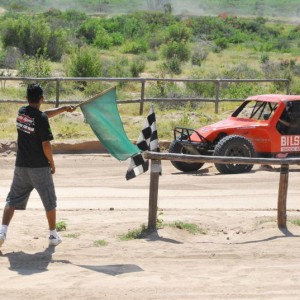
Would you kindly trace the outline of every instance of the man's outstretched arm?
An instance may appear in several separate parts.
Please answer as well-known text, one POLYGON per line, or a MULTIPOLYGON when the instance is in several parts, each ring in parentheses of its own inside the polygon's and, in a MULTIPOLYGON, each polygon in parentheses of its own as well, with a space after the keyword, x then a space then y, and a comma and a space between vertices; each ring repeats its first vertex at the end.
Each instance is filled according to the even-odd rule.
POLYGON ((72 112, 77 108, 75 107, 70 105, 68 106, 63 106, 55 108, 45 110, 44 112, 48 117, 49 118, 53 117, 64 112, 72 112))

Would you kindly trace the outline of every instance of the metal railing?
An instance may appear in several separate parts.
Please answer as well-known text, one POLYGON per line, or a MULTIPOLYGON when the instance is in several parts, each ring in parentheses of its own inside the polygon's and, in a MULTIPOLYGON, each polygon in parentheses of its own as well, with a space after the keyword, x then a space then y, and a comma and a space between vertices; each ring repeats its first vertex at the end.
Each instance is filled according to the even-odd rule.
MULTIPOLYGON (((139 99, 117 101, 118 104, 135 103, 139 103, 140 105, 139 112, 141 116, 143 113, 145 102, 159 102, 157 101, 166 102, 186 101, 201 102, 210 102, 215 104, 215 113, 219 113, 219 103, 223 101, 242 101, 245 99, 224 99, 220 98, 220 93, 223 83, 240 83, 244 82, 253 83, 271 83, 280 82, 285 84, 286 94, 290 94, 290 81, 287 79, 182 79, 160 78, 116 78, 94 77, 54 77, 44 78, 22 77, 4 77, 0 77, 0 81, 21 81, 19 82, 33 81, 38 82, 43 81, 56 82, 56 94, 54 103, 56 107, 62 104, 78 104, 83 100, 73 101, 65 101, 60 99, 61 82, 72 82, 76 81, 87 82, 115 82, 119 83, 126 82, 136 82, 141 84, 140 95, 139 99), (213 83, 215 86, 215 98, 203 98, 199 97, 193 98, 187 97, 175 98, 146 98, 145 95, 147 83, 151 82, 165 82, 198 83, 213 83)), ((25 102, 18 100, 0 100, 0 102, 10 102, 14 103, 25 102)))

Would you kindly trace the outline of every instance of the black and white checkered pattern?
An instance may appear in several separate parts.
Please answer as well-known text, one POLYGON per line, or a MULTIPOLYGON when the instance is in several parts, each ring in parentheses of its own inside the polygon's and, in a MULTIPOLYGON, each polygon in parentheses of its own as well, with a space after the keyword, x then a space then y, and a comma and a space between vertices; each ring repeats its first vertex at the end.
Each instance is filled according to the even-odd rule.
MULTIPOLYGON (((156 125, 156 119, 154 111, 153 106, 151 106, 149 114, 143 125, 143 128, 139 136, 136 144, 141 151, 151 151, 158 152, 160 151, 158 141, 158 137, 156 125)), ((149 163, 148 160, 145 160, 142 153, 139 153, 131 157, 130 165, 126 174, 126 179, 128 180, 133 178, 147 171, 149 167, 149 163)))

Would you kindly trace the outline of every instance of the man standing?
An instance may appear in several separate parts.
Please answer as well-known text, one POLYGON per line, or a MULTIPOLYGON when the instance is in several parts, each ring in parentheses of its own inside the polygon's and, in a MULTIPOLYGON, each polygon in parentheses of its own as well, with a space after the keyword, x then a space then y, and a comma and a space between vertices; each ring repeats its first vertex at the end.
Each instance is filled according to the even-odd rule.
POLYGON ((43 203, 45 210, 50 232, 49 239, 49 245, 57 246, 62 240, 56 230, 56 195, 52 176, 55 172, 55 165, 52 152, 52 147, 50 142, 53 138, 48 118, 64 112, 72 112, 75 108, 72 106, 64 106, 47 110, 43 112, 39 109, 44 100, 43 90, 39 84, 30 84, 27 88, 27 94, 28 106, 20 107, 17 118, 18 146, 13 181, 6 200, 6 204, 3 212, 2 225, 0 232, 0 248, 4 241, 5 241, 9 224, 14 214, 14 210, 25 210, 31 191, 36 189, 43 203))

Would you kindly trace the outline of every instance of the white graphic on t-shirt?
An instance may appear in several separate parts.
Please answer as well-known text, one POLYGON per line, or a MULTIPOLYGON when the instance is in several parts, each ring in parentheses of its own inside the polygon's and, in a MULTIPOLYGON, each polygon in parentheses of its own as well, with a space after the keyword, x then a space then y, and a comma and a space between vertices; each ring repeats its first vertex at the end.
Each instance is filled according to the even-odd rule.
POLYGON ((35 122, 34 118, 32 118, 28 116, 23 114, 19 114, 17 118, 17 129, 21 130, 21 131, 29 134, 34 133, 35 127, 34 129, 35 122))

